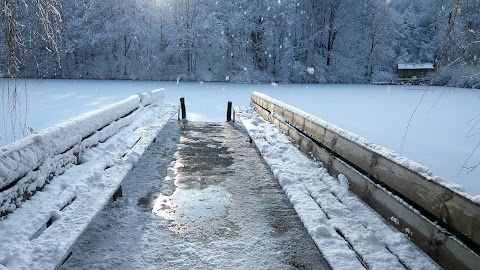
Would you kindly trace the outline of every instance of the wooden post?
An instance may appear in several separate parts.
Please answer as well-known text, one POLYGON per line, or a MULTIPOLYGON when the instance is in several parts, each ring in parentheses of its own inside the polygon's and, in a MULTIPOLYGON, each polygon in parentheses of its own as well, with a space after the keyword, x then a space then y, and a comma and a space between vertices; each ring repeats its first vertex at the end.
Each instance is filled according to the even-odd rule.
POLYGON ((228 101, 227 110, 227 122, 230 122, 232 119, 232 102, 230 101, 228 101))
POLYGON ((180 99, 181 109, 181 118, 182 120, 186 119, 186 113, 185 100, 182 96, 180 99))
POLYGON ((123 191, 121 186, 119 186, 119 187, 115 193, 113 195, 112 199, 113 201, 117 201, 119 198, 123 197, 123 191))

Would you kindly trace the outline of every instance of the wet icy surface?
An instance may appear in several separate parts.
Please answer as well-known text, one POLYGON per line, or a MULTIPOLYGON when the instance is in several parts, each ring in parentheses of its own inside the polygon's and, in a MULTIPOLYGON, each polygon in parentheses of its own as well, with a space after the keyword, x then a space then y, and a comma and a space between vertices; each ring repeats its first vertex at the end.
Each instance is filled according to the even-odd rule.
POLYGON ((187 123, 181 126, 173 120, 159 135, 124 182, 123 189, 124 197, 119 201, 112 203, 104 209, 91 227, 80 240, 63 269, 324 269, 328 268, 318 250, 310 238, 287 198, 261 158, 238 127, 227 123, 187 123))
POLYGON ((219 231, 224 231, 224 234, 228 234, 232 229, 224 221, 228 212, 228 208, 231 202, 230 195, 227 190, 219 186, 210 186, 204 189, 187 189, 179 188, 170 196, 160 195, 156 200, 153 210, 154 213, 171 222, 169 229, 174 233, 183 234, 188 234, 200 236, 205 235, 210 235, 219 231))

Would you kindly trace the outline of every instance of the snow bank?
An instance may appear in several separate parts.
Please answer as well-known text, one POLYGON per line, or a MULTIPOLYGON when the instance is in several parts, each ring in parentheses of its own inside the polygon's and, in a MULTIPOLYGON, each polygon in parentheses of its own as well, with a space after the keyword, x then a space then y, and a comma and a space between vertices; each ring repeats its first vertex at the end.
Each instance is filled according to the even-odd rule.
POLYGON ((40 190, 56 175, 62 174, 69 165, 81 163, 80 158, 83 152, 110 137, 132 122, 134 113, 138 108, 162 101, 165 97, 163 90, 155 90, 148 93, 144 93, 132 96, 124 100, 101 109, 85 113, 72 119, 49 128, 0 148, 0 217, 14 211, 22 202, 35 192, 40 190))

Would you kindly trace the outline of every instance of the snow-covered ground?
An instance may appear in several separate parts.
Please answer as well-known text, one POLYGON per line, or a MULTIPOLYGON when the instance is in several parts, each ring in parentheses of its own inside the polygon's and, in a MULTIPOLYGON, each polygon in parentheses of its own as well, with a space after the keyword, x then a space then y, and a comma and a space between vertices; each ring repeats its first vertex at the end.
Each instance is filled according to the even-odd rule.
MULTIPOLYGON (((474 151, 480 142, 480 90, 437 87, 415 86, 330 85, 269 85, 241 85, 226 83, 185 83, 142 81, 87 81, 65 80, 27 80, 29 112, 26 125, 37 131, 80 114, 123 99, 132 94, 165 87, 167 100, 176 104, 181 96, 186 97, 187 115, 189 120, 208 121, 224 121, 227 101, 233 101, 235 106, 248 105, 251 91, 261 92, 299 108, 320 118, 402 154, 406 157, 430 168, 434 174, 464 187, 464 191, 473 195, 480 195, 480 185, 477 181, 480 177, 480 168, 471 172, 461 166, 469 167, 480 163, 480 148, 474 151)), ((0 145, 5 145, 9 140, 8 123, 2 126, 0 145)))

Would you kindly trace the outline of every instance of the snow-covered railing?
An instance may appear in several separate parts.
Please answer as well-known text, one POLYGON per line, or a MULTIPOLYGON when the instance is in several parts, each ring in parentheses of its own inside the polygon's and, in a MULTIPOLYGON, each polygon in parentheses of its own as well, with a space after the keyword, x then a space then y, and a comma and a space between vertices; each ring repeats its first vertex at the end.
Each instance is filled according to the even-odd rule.
POLYGON ((449 269, 475 269, 480 263, 480 207, 478 203, 450 188, 438 178, 432 176, 428 169, 370 141, 337 127, 294 107, 260 93, 253 92, 251 99, 251 105, 261 116, 286 132, 303 152, 311 155, 323 163, 333 176, 344 175, 350 180, 350 190, 367 203, 397 229, 407 234, 414 243, 442 266, 449 269))
MULTIPOLYGON (((52 177, 51 181, 40 191, 0 222, 0 269, 56 269, 68 259, 74 245, 99 213, 111 200, 115 200, 120 195, 122 180, 130 172, 144 152, 155 139, 166 124, 176 113, 178 106, 163 102, 163 91, 154 91, 149 93, 136 95, 112 106, 83 115, 58 126, 63 127, 66 134, 75 134, 65 128, 77 129, 80 141, 62 152, 46 158, 40 166, 47 163, 52 165, 35 179, 39 184, 33 183, 33 187, 41 185, 45 177, 52 177), (62 163, 63 156, 69 157, 77 163, 62 163), (86 133, 82 125, 96 125, 86 133), (95 124, 91 122, 103 121, 109 119, 101 124, 95 124), (123 110, 122 105, 129 109, 123 110)), ((2 148, 4 157, 9 155, 15 158, 25 147, 36 148, 28 143, 2 148)), ((53 153, 62 145, 62 141, 46 141, 49 132, 39 132, 40 137, 30 142, 49 143, 53 153)), ((16 188, 22 181, 12 182, 12 188, 16 188)), ((64 135, 58 134, 57 140, 65 140, 64 135)), ((33 168, 36 164, 32 161, 29 168, 33 168)))
POLYGON ((0 220, 12 212, 35 193, 42 190, 56 175, 63 174, 65 170, 73 165, 81 163, 82 153, 94 146, 106 140, 131 123, 132 119, 131 115, 139 108, 164 99, 164 90, 155 90, 150 92, 132 96, 124 100, 101 109, 86 113, 65 122, 49 128, 8 145, 0 148, 0 220))

